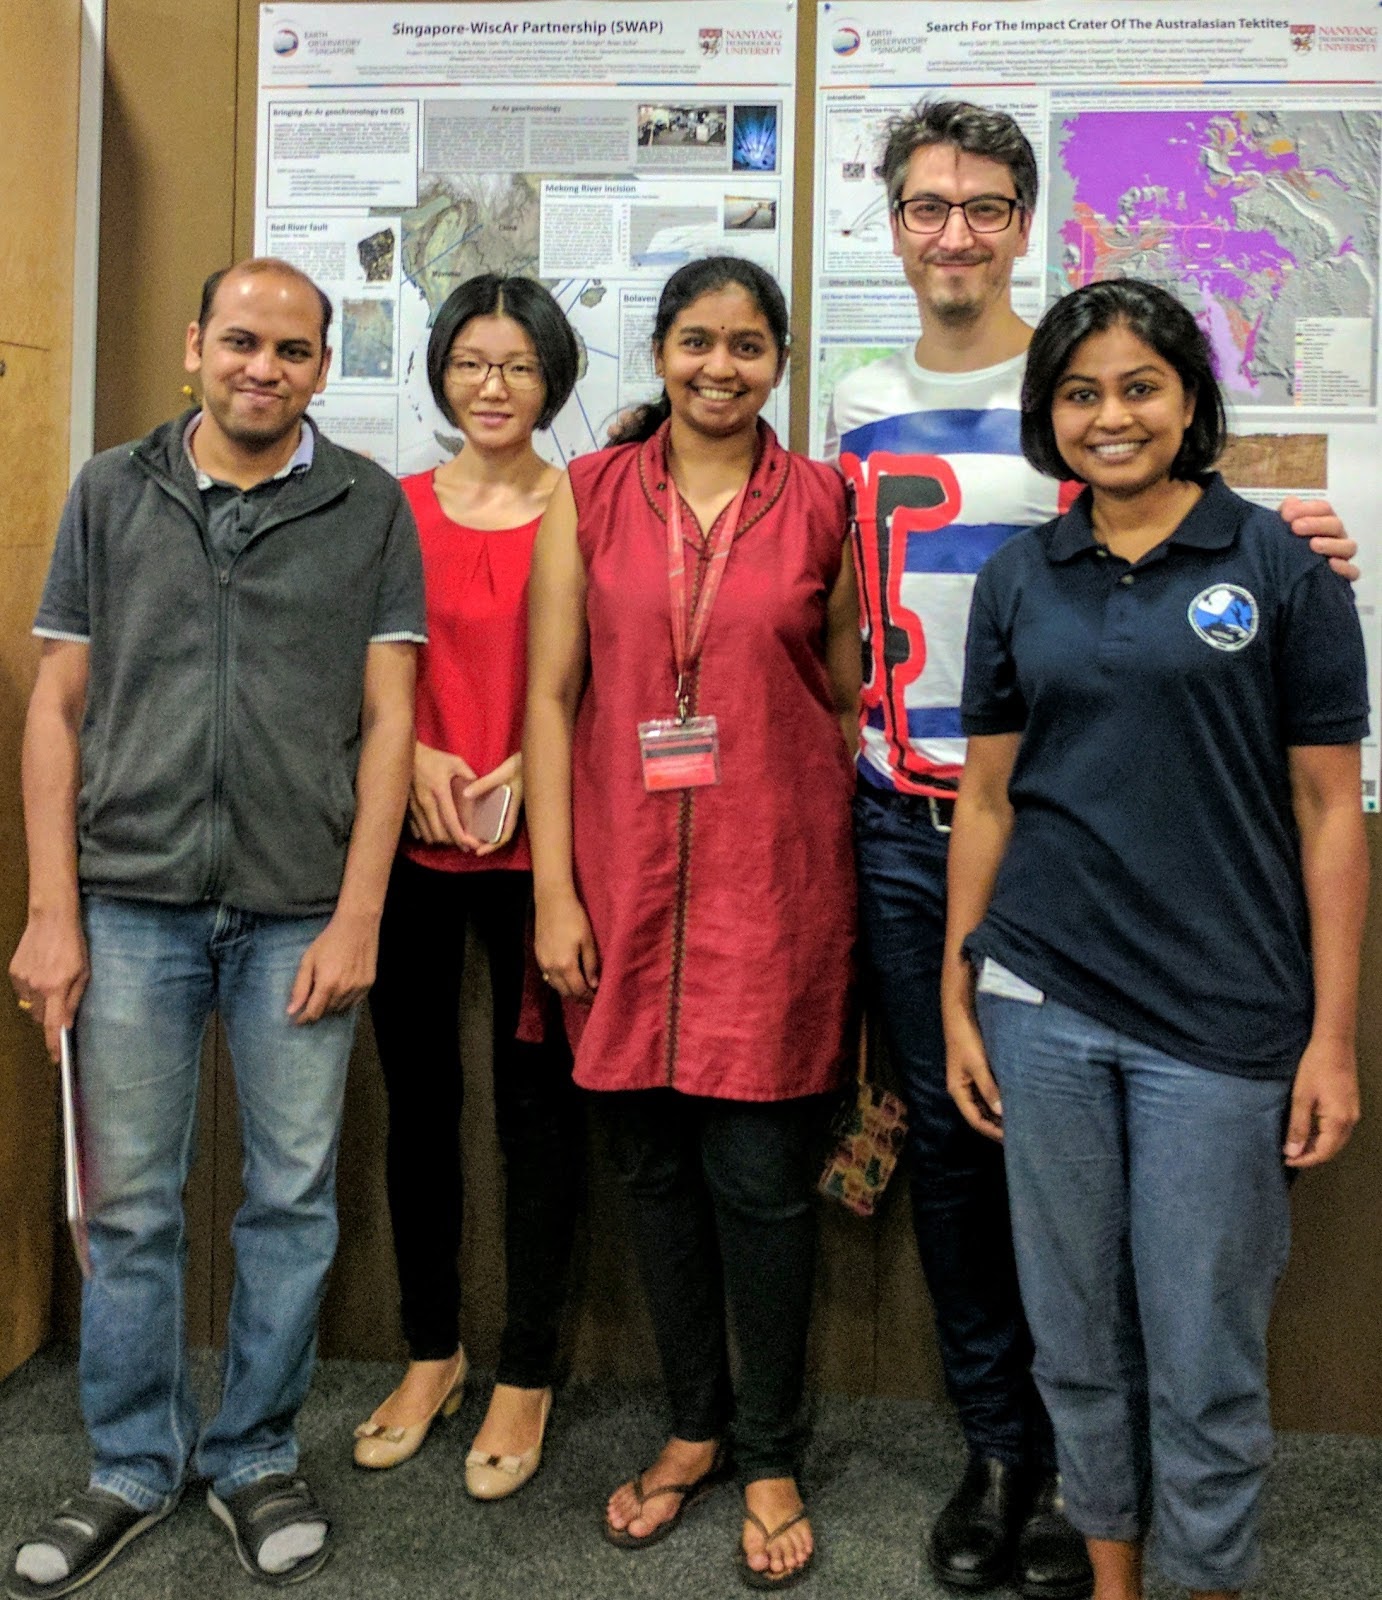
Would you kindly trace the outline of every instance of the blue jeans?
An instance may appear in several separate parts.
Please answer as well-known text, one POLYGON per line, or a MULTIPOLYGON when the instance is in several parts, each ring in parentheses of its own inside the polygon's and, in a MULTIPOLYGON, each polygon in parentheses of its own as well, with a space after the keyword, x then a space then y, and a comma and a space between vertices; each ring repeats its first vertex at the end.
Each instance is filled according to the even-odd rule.
POLYGON ((300 958, 328 919, 257 916, 222 905, 172 906, 91 896, 83 904, 92 975, 77 1016, 76 1041, 85 1135, 92 1272, 83 1289, 80 1370, 81 1404, 93 1450, 92 1484, 150 1510, 178 1491, 190 1463, 222 1497, 260 1478, 296 1469, 295 1417, 306 1394, 314 1360, 318 1307, 336 1243, 335 1160, 354 1014, 297 1027, 284 1013, 300 958), (185 1353, 184 1286, 186 1239, 182 1197, 192 1154, 202 1039, 214 1008, 225 1023, 238 1092, 245 1198, 232 1226, 235 1269, 220 1409, 201 1437, 185 1353))
POLYGON ((1151 1534, 1158 1563, 1171 1581, 1196 1590, 1242 1590, 1258 1569, 1261 1498, 1272 1445, 1266 1382, 1266 1340, 1270 1310, 1289 1246, 1288 1184, 1280 1153, 1291 1084, 1218 1073, 1177 1060, 1049 999, 1040 1004, 979 993, 979 1024, 1002 1095, 1009 1190, 1022 1292, 1035 1339, 1037 1380, 1054 1422, 1068 1516, 1086 1537, 1130 1541, 1151 1534))
POLYGON ((871 1007, 880 1017, 909 1113, 909 1177, 915 1235, 934 1311, 943 1372, 969 1447, 981 1455, 1046 1470, 1055 1463, 1050 1424, 1032 1381, 1032 1343, 1023 1311, 1012 1247, 1002 1149, 968 1127, 947 1091, 939 993, 946 910, 947 835, 934 827, 926 801, 886 802, 861 783, 855 802, 854 823, 862 948, 871 1007))

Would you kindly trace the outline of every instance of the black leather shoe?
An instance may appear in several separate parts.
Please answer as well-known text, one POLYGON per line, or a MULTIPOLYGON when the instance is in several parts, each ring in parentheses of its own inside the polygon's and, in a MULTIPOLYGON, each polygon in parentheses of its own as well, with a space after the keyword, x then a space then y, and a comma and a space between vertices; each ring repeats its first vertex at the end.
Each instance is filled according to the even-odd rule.
POLYGON ((1018 1470, 996 1459, 972 1455, 961 1483, 939 1515, 928 1544, 928 1558, 932 1572, 944 1585, 971 1592, 989 1589, 1006 1580, 1012 1572, 1023 1507, 1019 1500, 1018 1470))
POLYGON ((1066 1519, 1058 1476, 1050 1472, 1040 1479, 1018 1538, 1015 1561, 1015 1578, 1024 1600, 1085 1600, 1093 1591, 1093 1576, 1084 1539, 1066 1519))

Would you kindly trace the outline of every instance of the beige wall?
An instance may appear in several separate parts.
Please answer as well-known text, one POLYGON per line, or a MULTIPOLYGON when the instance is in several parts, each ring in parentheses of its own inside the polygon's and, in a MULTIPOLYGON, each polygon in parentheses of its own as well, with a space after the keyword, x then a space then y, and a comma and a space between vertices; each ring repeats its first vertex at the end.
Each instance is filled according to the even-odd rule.
MULTIPOLYGON (((110 444, 141 433, 180 405, 182 330, 194 309, 201 277, 251 246, 257 10, 251 0, 204 0, 196 9, 153 0, 110 0, 97 443, 110 444), (177 54, 148 48, 176 30, 177 54)), ((1333 1167, 1300 1183, 1297 1199, 1298 1246, 1278 1315, 1274 1371, 1279 1418, 1287 1426, 1382 1432, 1382 1341, 1377 1336, 1382 1290, 1382 1187, 1372 1180, 1380 1158, 1377 1123, 1366 1123, 1349 1153, 1333 1167)), ((937 1396, 940 1388, 934 1343, 900 1189, 878 1222, 864 1225, 833 1211, 827 1219, 813 1351, 818 1382, 842 1390, 937 1396)), ((324 1351, 382 1356, 401 1354, 382 1174, 383 1099, 371 1042, 365 1037, 353 1063, 341 1163, 342 1244, 322 1324, 324 1351)), ((573 1359, 578 1370, 648 1373, 652 1354, 608 1173, 596 1150, 582 1292, 572 1319, 573 1359)), ((500 1282, 497 1164, 488 1101, 484 1006, 475 989, 478 954, 467 985, 468 1103, 464 1141, 470 1174, 465 1249, 466 1339, 481 1362, 494 1356, 500 1282)), ((229 1270, 225 1234, 236 1193, 234 1110, 224 1052, 212 1047, 198 1171, 193 1184, 191 1323, 195 1335, 212 1336, 223 1321, 229 1270)), ((814 9, 807 1, 801 15, 798 178, 798 256, 794 282, 798 348, 806 342, 814 9)), ((1382 996, 1368 996, 1362 1055, 1371 1099, 1382 1087, 1382 996)), ((804 445, 806 372, 797 370, 795 444, 804 445)), ((1380 971, 1376 914, 1367 971, 1380 971)))

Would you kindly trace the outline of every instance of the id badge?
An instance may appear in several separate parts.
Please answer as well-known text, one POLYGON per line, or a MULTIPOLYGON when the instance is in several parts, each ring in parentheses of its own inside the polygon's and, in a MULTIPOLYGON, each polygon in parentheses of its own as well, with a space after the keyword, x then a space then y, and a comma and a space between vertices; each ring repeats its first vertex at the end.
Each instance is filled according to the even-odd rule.
POLYGON ((638 724, 643 779, 646 792, 657 792, 720 784, 721 780, 717 721, 713 715, 680 720, 672 718, 645 721, 638 724))

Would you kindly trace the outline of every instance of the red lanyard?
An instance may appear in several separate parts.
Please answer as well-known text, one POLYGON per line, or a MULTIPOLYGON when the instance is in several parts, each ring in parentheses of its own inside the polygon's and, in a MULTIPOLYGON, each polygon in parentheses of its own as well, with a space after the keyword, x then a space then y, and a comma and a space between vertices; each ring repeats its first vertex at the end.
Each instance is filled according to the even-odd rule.
POLYGON ((703 646, 710 615, 727 562, 748 489, 747 479, 714 527, 708 566, 697 597, 688 632, 686 570, 679 492, 669 470, 667 476, 670 491, 667 516, 669 585, 674 657, 677 674, 677 715, 684 722, 689 708, 684 688, 686 674, 695 666, 703 646))

